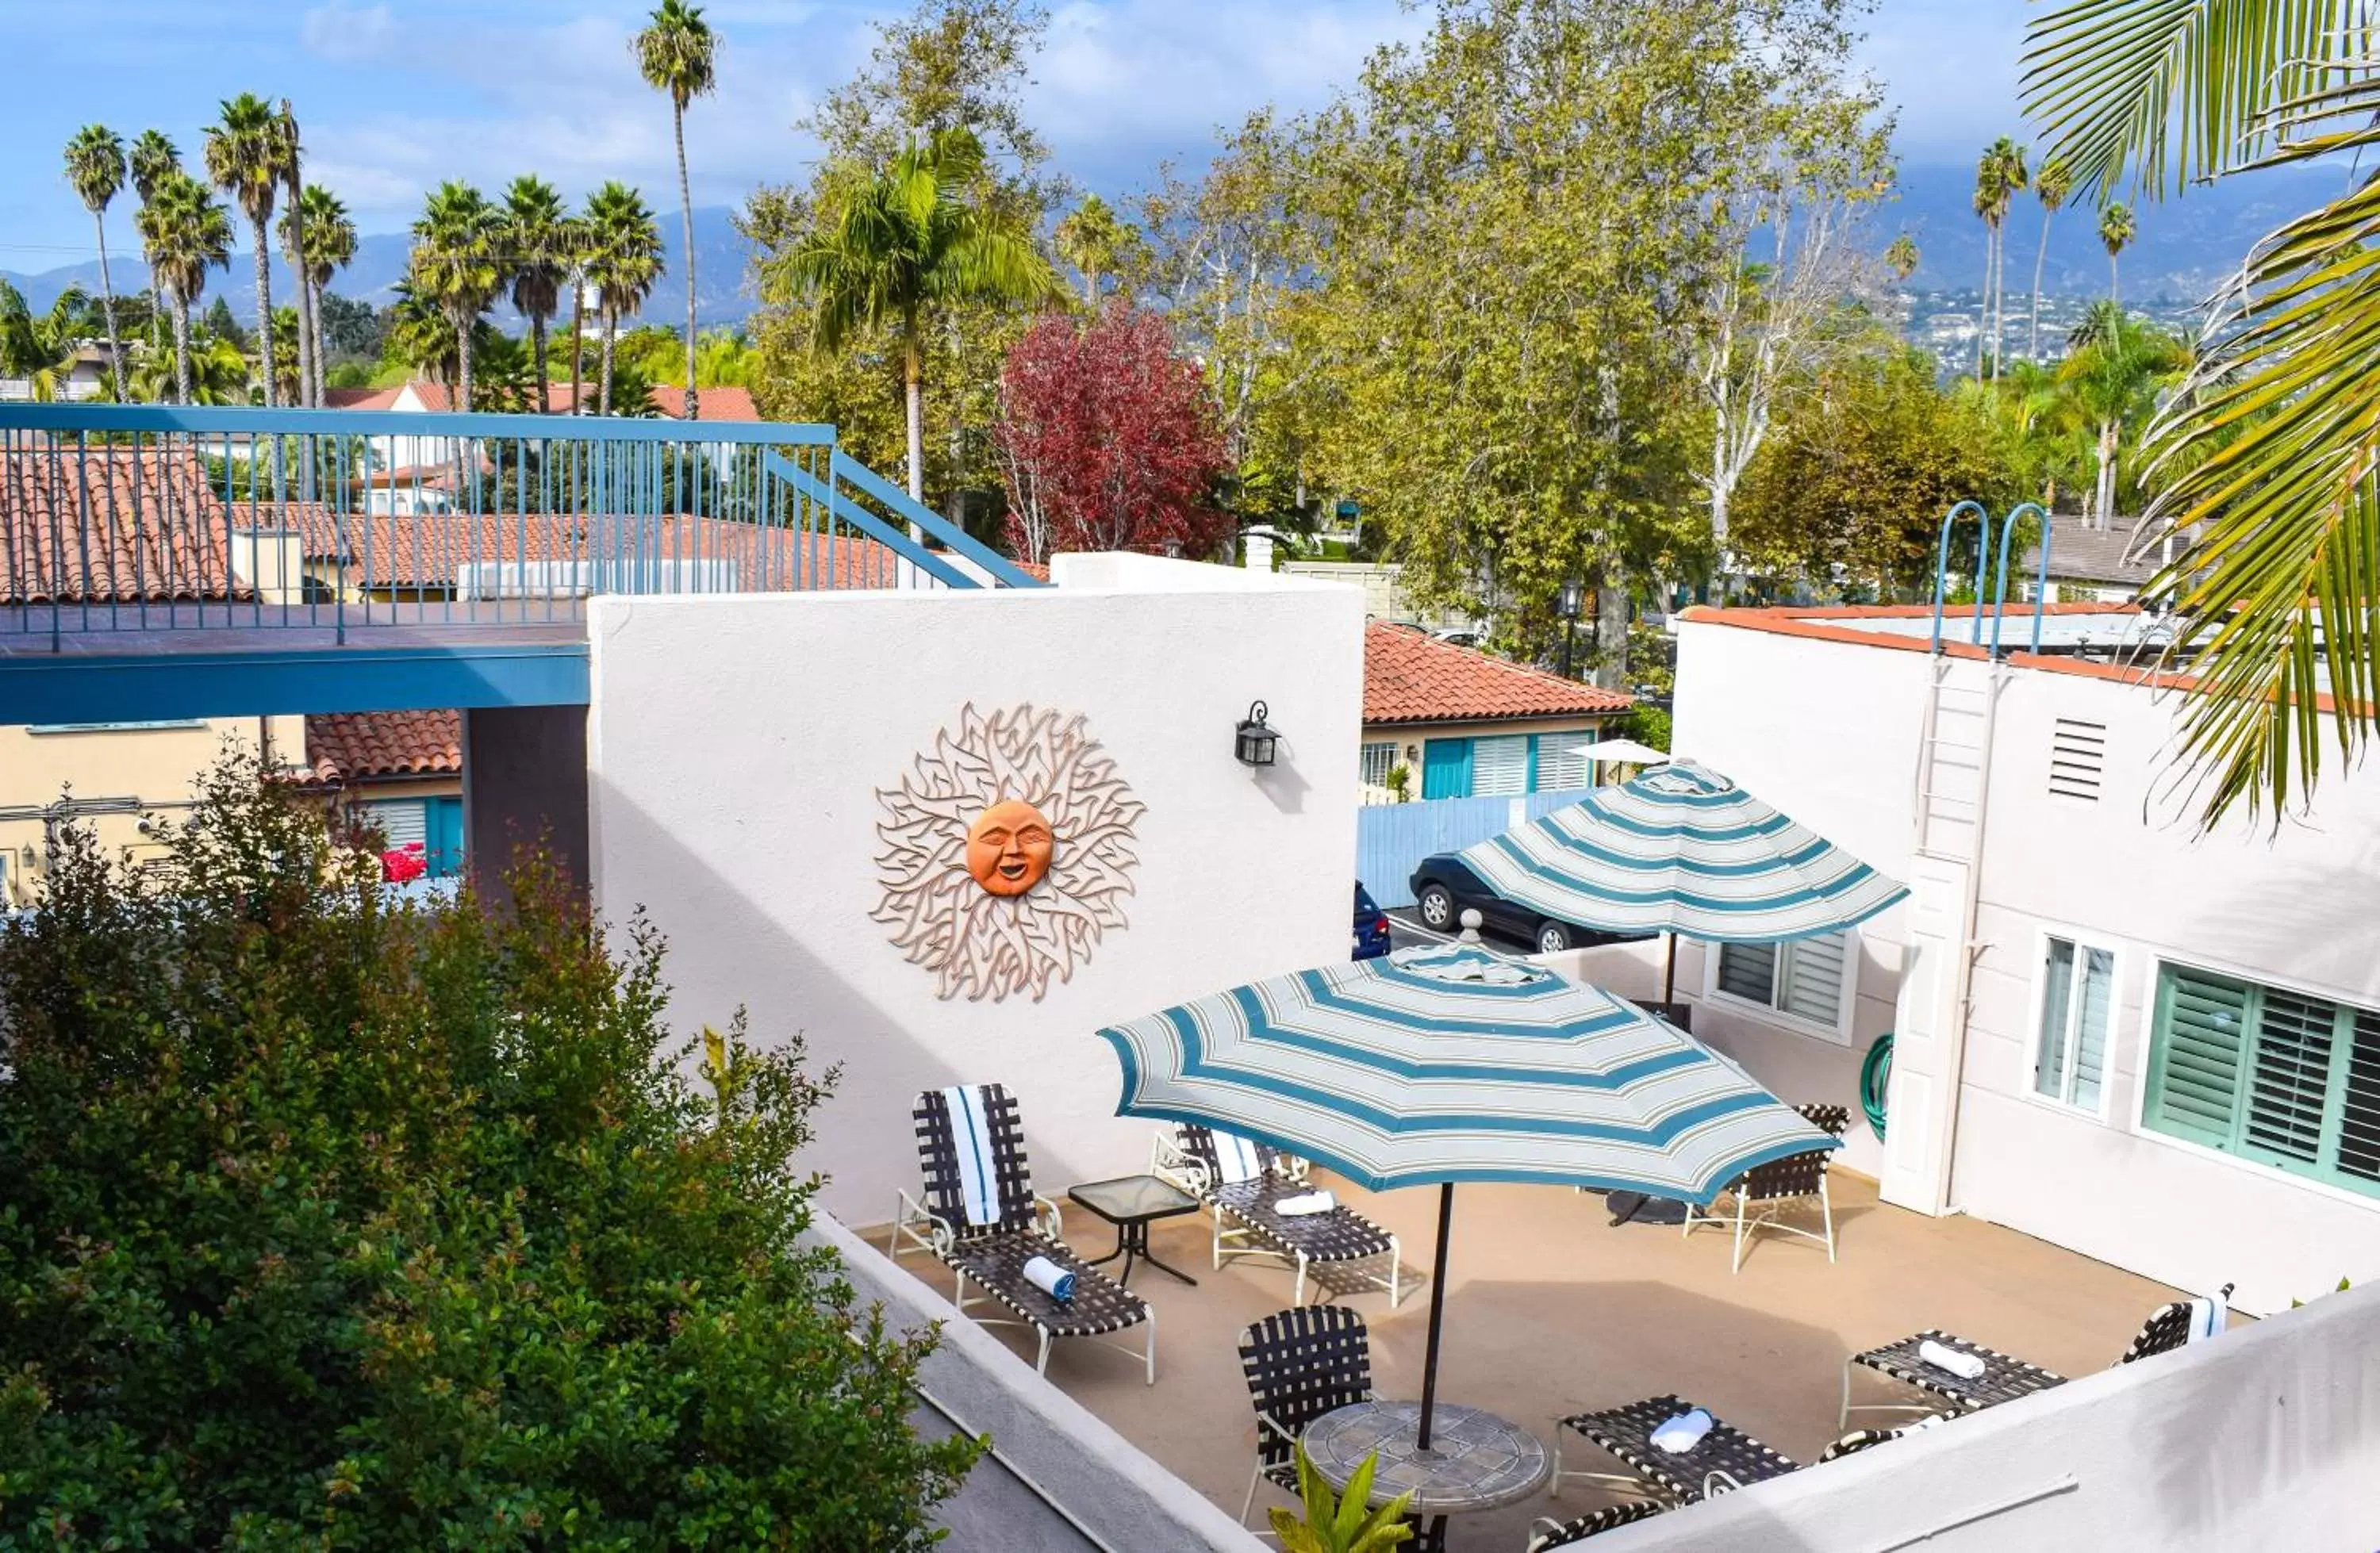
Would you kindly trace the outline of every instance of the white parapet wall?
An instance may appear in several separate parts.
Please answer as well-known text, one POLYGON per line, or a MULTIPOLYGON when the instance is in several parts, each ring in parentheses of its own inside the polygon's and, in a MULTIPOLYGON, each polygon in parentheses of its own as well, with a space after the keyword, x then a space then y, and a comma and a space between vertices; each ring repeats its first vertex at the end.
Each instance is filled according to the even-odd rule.
POLYGON ((1061 1197, 1067 1184, 1144 1168, 1153 1124, 1114 1118, 1121 1077, 1099 1027, 1240 982, 1344 956, 1349 952, 1364 613, 1355 588, 1140 556, 1058 557, 1055 588, 596 600, 590 607, 591 697, 588 753, 594 900, 615 926, 641 908, 668 940, 673 1020, 688 1034, 746 1008, 760 1040, 804 1035, 815 1066, 843 1069, 807 1162, 831 1176, 823 1205, 849 1224, 879 1224, 919 1178, 910 1112, 918 1090, 961 1082, 1005 1082, 1021 1099, 1038 1190, 1061 1197), (940 997, 935 975, 907 960, 873 913, 884 900, 880 790, 895 789, 970 706, 985 715, 1026 705, 1081 717, 1138 805, 1122 927, 1104 928, 1087 957, 1041 996, 940 997), (1233 758, 1234 728, 1258 699, 1282 736, 1278 765, 1259 772, 1233 758))
POLYGON ((2070 1549, 2213 1553, 2367 1553, 2380 1539, 2374 1487, 2380 1430, 2380 1288, 2335 1294, 2203 1344, 2070 1381, 2067 1385, 1595 1538, 1597 1553, 2059 1553, 2070 1549))

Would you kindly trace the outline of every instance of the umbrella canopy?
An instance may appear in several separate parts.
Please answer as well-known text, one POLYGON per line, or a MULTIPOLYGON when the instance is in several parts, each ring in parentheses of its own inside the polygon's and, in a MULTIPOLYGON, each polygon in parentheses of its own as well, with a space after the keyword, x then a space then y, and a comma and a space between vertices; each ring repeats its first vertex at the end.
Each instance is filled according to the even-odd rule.
POLYGON ((1688 760, 1656 769, 1462 851, 1460 856, 1498 895, 1551 917, 1609 931, 1665 931, 1710 941, 1776 942, 1845 929, 1884 910, 1906 895, 1906 888, 1709 770, 1688 760))
POLYGON ((1833 1140, 1677 1027, 1593 987, 1464 942, 1271 977, 1101 1030, 1123 1070, 1119 1114, 1209 1123, 1317 1160, 1373 1189, 1437 1183, 1441 1189, 1418 1444, 1429 1447, 1449 1231, 1456 1182, 1506 1181, 1639 1191, 1707 1204, 1742 1171, 1772 1159, 1837 1146, 1833 1140))
POLYGON ((1597 741, 1577 746, 1577 752, 1592 762, 1647 765, 1668 764, 1671 758, 1669 753, 1631 739, 1616 738, 1597 741))
POLYGON ((1461 942, 1270 977, 1102 1030, 1124 1071, 1119 1113, 1210 1123, 1315 1159, 1372 1190, 1468 1181, 1529 1182, 1645 1192, 1707 1204, 1731 1178, 1756 1164, 1828 1145, 1823 1135, 1727 1062, 1672 1025, 1590 985, 1461 942))

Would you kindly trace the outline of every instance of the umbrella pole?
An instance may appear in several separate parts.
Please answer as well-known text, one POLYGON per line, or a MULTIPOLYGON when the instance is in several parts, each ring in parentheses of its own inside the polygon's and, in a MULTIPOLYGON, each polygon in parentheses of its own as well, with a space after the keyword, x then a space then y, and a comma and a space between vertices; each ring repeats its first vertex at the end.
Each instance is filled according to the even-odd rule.
POLYGON ((1674 1002, 1677 940, 1676 932, 1672 931, 1665 934, 1667 946, 1664 990, 1662 1001, 1667 1005, 1674 1002))
POLYGON ((1454 1183, 1450 1181, 1441 1184, 1438 1235, 1431 1283, 1431 1304, 1428 1323, 1417 1447, 1426 1451, 1430 1448, 1440 1338, 1454 1183))

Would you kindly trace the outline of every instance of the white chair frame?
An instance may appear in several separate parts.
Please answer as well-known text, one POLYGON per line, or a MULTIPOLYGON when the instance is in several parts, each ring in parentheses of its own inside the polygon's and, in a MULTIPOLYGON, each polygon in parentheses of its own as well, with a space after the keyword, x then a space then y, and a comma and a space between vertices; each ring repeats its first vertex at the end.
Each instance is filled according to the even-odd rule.
MULTIPOLYGON (((1293 1304, 1303 1304, 1311 1262, 1305 1252, 1254 1243, 1255 1233, 1208 1195, 1211 1183, 1205 1163, 1181 1147, 1171 1127, 1164 1127, 1152 1137, 1150 1173, 1201 1199, 1212 1222, 1212 1266, 1220 1271, 1228 1260, 1254 1257, 1293 1272, 1293 1304)), ((1392 1311, 1401 1301, 1401 1244, 1395 1233, 1389 1232, 1388 1273, 1361 1272, 1360 1280, 1388 1292, 1392 1311)), ((1308 1178, 1309 1162, 1277 1150, 1284 1179, 1303 1183, 1308 1178)))
POLYGON ((1740 1182, 1725 1189, 1725 1195, 1732 1199, 1732 1213, 1707 1211, 1687 1202, 1682 1238, 1706 1225, 1733 1227, 1732 1271, 1739 1274, 1747 1242, 1762 1229, 1802 1238, 1825 1245, 1830 1265, 1838 1260, 1827 1173, 1822 1170, 1815 1191, 1757 1200, 1748 1198, 1740 1182), (1785 1206, 1803 1202, 1813 1196, 1818 1201, 1823 1229, 1815 1230, 1784 1221, 1780 1215, 1785 1206))

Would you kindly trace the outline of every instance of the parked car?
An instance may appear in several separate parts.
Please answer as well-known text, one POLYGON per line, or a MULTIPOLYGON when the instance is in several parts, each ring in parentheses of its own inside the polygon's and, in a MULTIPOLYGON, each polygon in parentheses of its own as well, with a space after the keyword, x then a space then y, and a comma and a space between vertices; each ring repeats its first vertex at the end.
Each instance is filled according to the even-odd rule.
POLYGON ((1354 945, 1352 960, 1362 961, 1387 954, 1391 948, 1390 919, 1359 880, 1354 886, 1354 945))
POLYGON ((1458 933, 1463 911, 1475 908, 1482 914, 1484 926, 1531 943, 1539 953, 1622 941, 1641 935, 1604 931, 1549 917, 1497 895, 1456 854, 1445 853, 1424 857, 1410 878, 1421 921, 1435 931, 1458 933))

